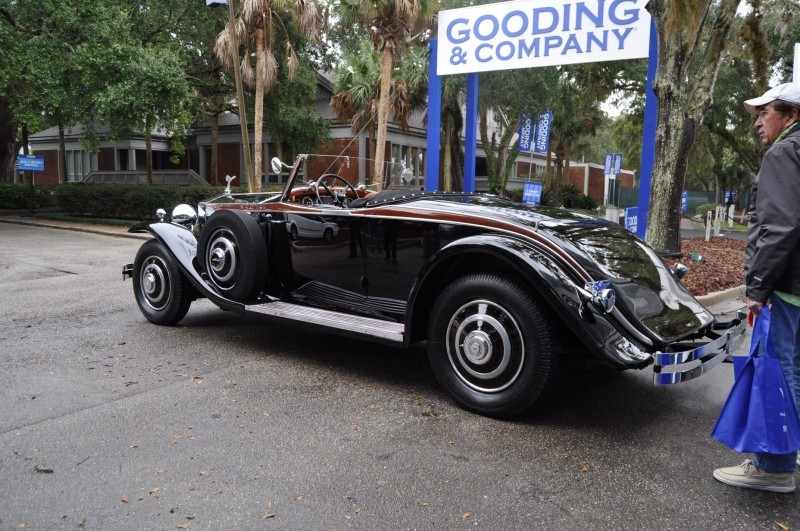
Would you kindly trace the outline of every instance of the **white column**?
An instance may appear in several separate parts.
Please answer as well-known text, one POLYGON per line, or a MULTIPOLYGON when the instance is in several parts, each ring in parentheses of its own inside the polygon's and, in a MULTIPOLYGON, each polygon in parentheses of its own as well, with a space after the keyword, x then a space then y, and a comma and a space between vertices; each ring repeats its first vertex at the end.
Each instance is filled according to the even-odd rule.
POLYGON ((584 181, 584 187, 583 194, 588 196, 589 192, 589 164, 585 164, 584 181))
POLYGON ((795 43, 794 48, 793 71, 793 83, 800 84, 800 43, 795 43))
POLYGON ((136 170, 136 152, 134 148, 129 148, 128 151, 128 170, 136 170))

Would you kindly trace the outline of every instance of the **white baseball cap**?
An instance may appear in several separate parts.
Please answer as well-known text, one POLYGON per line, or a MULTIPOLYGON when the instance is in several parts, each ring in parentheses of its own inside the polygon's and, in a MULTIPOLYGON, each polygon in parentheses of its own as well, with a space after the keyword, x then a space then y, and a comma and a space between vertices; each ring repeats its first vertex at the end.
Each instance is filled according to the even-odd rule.
POLYGON ((767 91, 763 96, 744 101, 744 105, 746 109, 750 114, 755 115, 759 114, 757 108, 778 100, 784 101, 795 106, 800 107, 800 84, 787 83, 776 86, 767 91))

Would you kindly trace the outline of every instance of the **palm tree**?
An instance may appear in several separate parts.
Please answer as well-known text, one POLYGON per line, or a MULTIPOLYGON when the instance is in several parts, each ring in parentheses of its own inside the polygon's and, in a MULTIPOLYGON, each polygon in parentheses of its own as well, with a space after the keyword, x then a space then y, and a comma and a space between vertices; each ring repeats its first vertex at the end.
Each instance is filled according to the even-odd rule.
MULTIPOLYGON (((368 158, 372 157, 375 152, 377 121, 381 83, 381 62, 368 41, 361 41, 357 52, 345 54, 343 63, 338 72, 335 88, 335 93, 331 100, 330 106, 341 123, 350 123, 354 134, 366 129, 369 133, 368 158)), ((398 68, 393 70, 390 82, 390 96, 388 106, 401 131, 405 131, 413 112, 424 107, 426 102, 427 78, 427 62, 420 48, 410 49, 398 68)))
POLYGON ((319 8, 314 0, 241 0, 241 14, 235 25, 236 34, 225 30, 218 36, 217 49, 221 60, 231 56, 229 50, 236 36, 245 43, 245 54, 240 66, 244 81, 251 85, 255 82, 254 141, 254 168, 250 187, 252 191, 260 191, 263 168, 263 120, 264 96, 274 84, 277 78, 278 63, 274 50, 279 40, 285 52, 290 79, 294 79, 299 61, 287 27, 288 23, 294 23, 311 42, 315 42, 319 36, 321 21, 319 8), (251 61, 251 56, 255 61, 255 69, 251 61), (286 20, 287 14, 290 20, 286 20))
POLYGON ((377 122, 375 118, 377 114, 380 89, 380 63, 369 41, 362 41, 357 52, 345 53, 343 62, 338 71, 334 89, 335 93, 330 102, 331 108, 336 115, 340 123, 350 123, 354 135, 366 129, 370 140, 367 145, 367 158, 373 158, 376 136, 377 122))
POLYGON ((443 133, 442 152, 442 163, 443 187, 444 191, 463 190, 464 156, 463 144, 461 140, 461 132, 463 127, 464 119, 462 108, 465 102, 465 93, 466 87, 464 75, 453 75, 442 78, 442 127, 443 133))
POLYGON ((420 39, 422 32, 433 20, 438 3, 433 0, 341 0, 337 10, 344 24, 360 26, 366 30, 373 44, 374 50, 381 56, 381 80, 377 113, 376 147, 374 173, 376 177, 382 174, 389 106, 389 100, 392 69, 402 56, 410 42, 420 39))

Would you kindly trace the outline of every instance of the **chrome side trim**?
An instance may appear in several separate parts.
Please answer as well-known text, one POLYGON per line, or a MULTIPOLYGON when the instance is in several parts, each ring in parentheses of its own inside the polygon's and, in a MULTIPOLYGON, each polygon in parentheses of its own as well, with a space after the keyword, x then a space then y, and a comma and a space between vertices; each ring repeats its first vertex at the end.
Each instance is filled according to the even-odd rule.
POLYGON ((404 325, 383 320, 358 316, 348 315, 337 312, 278 301, 245 306, 245 311, 280 318, 344 330, 395 342, 403 343, 405 330, 404 325))
POLYGON ((696 348, 680 352, 665 353, 659 352, 654 355, 654 384, 659 385, 677 384, 697 378, 715 367, 724 360, 741 344, 745 336, 746 322, 743 318, 733 321, 734 325, 723 333, 720 337, 696 348), (698 360, 700 363, 684 369, 677 366, 698 360), (662 372, 663 367, 674 367, 679 370, 662 372))

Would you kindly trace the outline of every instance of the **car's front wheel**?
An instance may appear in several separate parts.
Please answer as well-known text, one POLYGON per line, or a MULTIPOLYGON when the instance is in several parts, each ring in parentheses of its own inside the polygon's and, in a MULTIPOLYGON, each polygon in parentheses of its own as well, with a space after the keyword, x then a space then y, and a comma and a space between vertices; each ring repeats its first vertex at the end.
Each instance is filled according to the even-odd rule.
POLYGON ((438 380, 464 408, 492 417, 503 418, 519 415, 530 408, 543 391, 553 371, 555 363, 553 341, 545 318, 535 299, 521 286, 503 277, 490 274, 473 274, 455 280, 444 290, 435 303, 429 324, 428 350, 430 363, 438 380))
POLYGON ((171 325, 180 321, 187 313, 192 300, 193 288, 180 270, 175 259, 169 254, 161 243, 155 240, 150 240, 142 245, 135 258, 132 278, 135 297, 142 313, 150 322, 163 325, 171 325))

